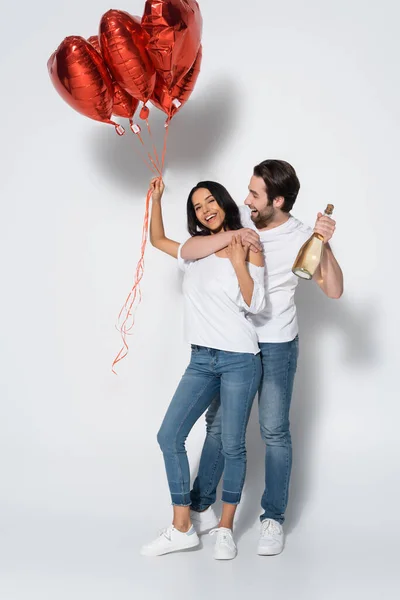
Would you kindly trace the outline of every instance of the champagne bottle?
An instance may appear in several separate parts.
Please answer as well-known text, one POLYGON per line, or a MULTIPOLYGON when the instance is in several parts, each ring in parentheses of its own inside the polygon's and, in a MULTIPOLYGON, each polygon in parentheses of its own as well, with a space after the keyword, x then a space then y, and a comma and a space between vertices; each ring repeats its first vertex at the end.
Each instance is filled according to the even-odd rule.
MULTIPOLYGON (((324 240, 323 236, 317 233, 314 233, 304 244, 301 248, 293 265, 292 272, 299 277, 307 280, 311 280, 317 269, 321 261, 324 247, 324 240)), ((333 204, 328 204, 325 211, 325 216, 331 216, 334 208, 333 204)))

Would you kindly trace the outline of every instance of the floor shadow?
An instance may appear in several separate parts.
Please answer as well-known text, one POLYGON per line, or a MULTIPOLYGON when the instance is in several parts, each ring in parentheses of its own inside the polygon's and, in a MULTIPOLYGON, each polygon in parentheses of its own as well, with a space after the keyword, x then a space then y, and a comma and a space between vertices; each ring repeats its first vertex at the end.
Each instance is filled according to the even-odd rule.
MULTIPOLYGON (((319 412, 321 405, 320 387, 318 373, 323 360, 321 342, 325 333, 332 329, 339 332, 343 341, 341 352, 341 362, 348 367, 357 368, 375 364, 379 360, 376 341, 377 314, 373 304, 362 309, 351 306, 345 298, 338 301, 327 298, 316 285, 300 282, 296 294, 300 333, 300 354, 291 411, 291 428, 293 444, 293 466, 289 501, 285 529, 288 534, 294 529, 300 518, 309 497, 311 486, 311 473, 312 455, 316 450, 313 443, 315 430, 318 425, 319 412)), ((256 404, 253 409, 247 433, 248 468, 243 498, 238 511, 237 525, 235 529, 237 540, 241 537, 256 524, 261 513, 260 502, 264 486, 264 446, 261 440, 258 422, 258 412, 256 404)))
POLYGON ((375 365, 380 359, 376 333, 379 322, 378 314, 373 303, 359 307, 349 304, 345 297, 338 301, 328 299, 316 286, 301 282, 297 295, 297 302, 300 330, 300 353, 291 412, 291 426, 293 445, 293 468, 291 481, 290 496, 286 520, 286 530, 289 534, 296 526, 307 503, 312 488, 311 473, 312 456, 317 450, 314 443, 316 430, 323 399, 320 392, 323 388, 324 382, 320 382, 318 373, 324 359, 321 353, 321 339, 327 331, 334 330, 340 333, 342 344, 340 348, 340 362, 347 368, 352 368, 355 372, 359 369, 375 365))
MULTIPOLYGON (((238 96, 233 80, 222 78, 213 82, 200 94, 195 94, 173 119, 170 125, 165 166, 166 179, 169 168, 180 172, 189 168, 200 176, 224 148, 231 137, 239 108, 237 101, 238 96)), ((90 135, 88 140, 89 152, 99 174, 115 183, 116 191, 129 192, 138 191, 143 192, 147 187, 151 174, 143 161, 144 154, 140 142, 130 130, 125 120, 126 134, 120 138, 111 127, 96 127, 90 130, 90 135)), ((150 122, 153 136, 159 156, 162 155, 165 115, 155 107, 151 107, 150 122)), ((139 121, 142 128, 143 139, 151 150, 147 134, 147 129, 145 123, 139 121)))

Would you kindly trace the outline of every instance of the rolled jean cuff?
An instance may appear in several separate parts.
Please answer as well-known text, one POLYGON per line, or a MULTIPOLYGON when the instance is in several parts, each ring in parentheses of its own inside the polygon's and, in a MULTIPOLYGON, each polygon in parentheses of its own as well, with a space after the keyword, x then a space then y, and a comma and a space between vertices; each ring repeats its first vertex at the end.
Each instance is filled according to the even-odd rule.
POLYGON ((283 515, 278 516, 274 515, 275 516, 269 516, 265 514, 264 514, 260 516, 260 522, 262 523, 267 519, 272 519, 276 521, 282 525, 284 523, 285 519, 283 515))
POLYGON ((211 505, 209 504, 201 504, 199 505, 191 503, 191 510, 193 510, 195 512, 203 512, 208 509, 211 505))
POLYGON ((222 490, 222 502, 225 503, 234 505, 238 505, 240 503, 241 497, 241 493, 222 490))
POLYGON ((171 495, 172 505, 177 506, 190 506, 191 504, 190 492, 186 492, 188 493, 171 493, 171 495))

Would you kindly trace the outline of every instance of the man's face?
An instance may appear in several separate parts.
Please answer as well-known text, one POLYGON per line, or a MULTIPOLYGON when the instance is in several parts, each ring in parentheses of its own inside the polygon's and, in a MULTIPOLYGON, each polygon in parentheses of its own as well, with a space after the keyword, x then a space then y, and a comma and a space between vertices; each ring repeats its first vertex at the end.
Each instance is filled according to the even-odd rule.
POLYGON ((257 177, 253 175, 249 184, 249 193, 244 203, 251 209, 251 218, 255 225, 260 228, 267 226, 269 222, 273 219, 275 212, 273 201, 269 201, 266 188, 264 181, 261 177, 257 177))

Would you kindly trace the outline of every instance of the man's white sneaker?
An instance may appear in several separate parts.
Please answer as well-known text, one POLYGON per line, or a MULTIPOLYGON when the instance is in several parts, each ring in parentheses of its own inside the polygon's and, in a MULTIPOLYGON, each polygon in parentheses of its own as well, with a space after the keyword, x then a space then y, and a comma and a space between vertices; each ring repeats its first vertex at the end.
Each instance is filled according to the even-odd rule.
POLYGON ((261 532, 257 552, 259 555, 268 556, 276 555, 281 553, 284 547, 284 535, 282 525, 278 522, 272 519, 264 519, 261 524, 261 532))
POLYGON ((190 511, 190 517, 193 525, 198 535, 201 535, 209 532, 218 525, 219 521, 211 505, 206 510, 202 512, 190 511))
POLYGON ((232 530, 224 527, 220 527, 210 531, 210 535, 216 534, 217 537, 214 549, 214 559, 219 560, 230 560, 235 558, 237 554, 237 548, 235 542, 233 538, 232 530))
POLYGON ((163 530, 157 539, 142 547, 141 551, 141 555, 154 557, 163 555, 169 553, 193 548, 199 545, 200 541, 194 528, 193 524, 187 533, 183 533, 171 526, 163 530))

